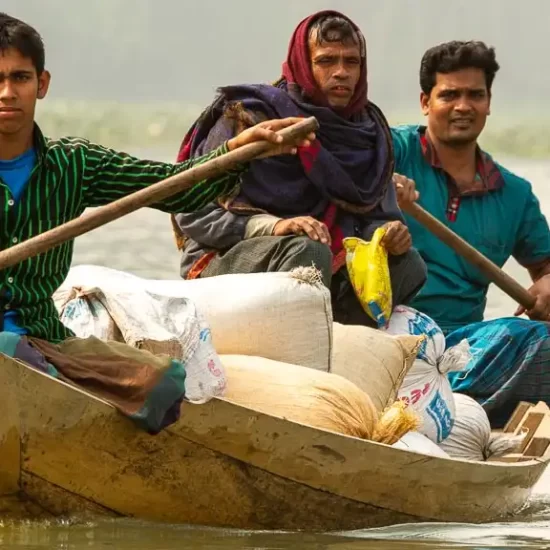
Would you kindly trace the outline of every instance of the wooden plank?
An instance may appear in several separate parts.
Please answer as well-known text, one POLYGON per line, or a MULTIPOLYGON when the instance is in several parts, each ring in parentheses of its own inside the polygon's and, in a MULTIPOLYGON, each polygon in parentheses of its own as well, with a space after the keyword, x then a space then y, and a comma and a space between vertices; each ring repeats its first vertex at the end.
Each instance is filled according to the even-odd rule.
POLYGON ((542 457, 546 452, 550 446, 550 415, 546 414, 534 434, 525 450, 525 454, 531 456, 542 457))
POLYGON ((490 461, 510 463, 523 462, 533 460, 538 457, 527 456, 520 453, 512 453, 499 457, 491 457, 490 461))
POLYGON ((536 405, 528 402, 520 401, 517 406, 510 418, 506 424, 503 429, 503 433, 514 433, 530 409, 536 405))
POLYGON ((519 427, 517 431, 519 435, 525 432, 526 436, 519 450, 522 454, 525 451, 540 424, 541 424, 546 415, 544 412, 528 412, 526 418, 519 427))
POLYGON ((526 456, 537 457, 539 458, 543 456, 550 447, 550 438, 542 438, 534 437, 528 446, 525 451, 526 456))
POLYGON ((550 410, 547 405, 543 402, 538 402, 538 403, 527 409, 523 417, 520 421, 518 426, 515 431, 516 434, 519 434, 523 432, 522 427, 524 423, 527 419, 530 413, 544 413, 542 414, 550 413, 550 410))

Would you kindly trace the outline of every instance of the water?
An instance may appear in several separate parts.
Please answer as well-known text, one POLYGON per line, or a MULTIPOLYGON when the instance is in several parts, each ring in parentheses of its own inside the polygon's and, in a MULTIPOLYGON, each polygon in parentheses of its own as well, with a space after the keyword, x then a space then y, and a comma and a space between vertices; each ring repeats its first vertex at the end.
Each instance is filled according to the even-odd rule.
POLYGON ((472 548, 477 549, 541 549, 550 548, 550 521, 541 521, 529 523, 494 524, 489 526, 478 526, 463 524, 426 524, 332 534, 269 532, 249 532, 170 525, 166 526, 127 520, 79 524, 60 523, 9 525, 0 529, 0 545, 5 548, 41 550, 47 548, 53 550, 113 549, 121 550, 182 550, 188 548, 206 550, 234 550, 238 549, 261 550, 273 549, 282 550, 345 550, 416 550, 472 548))
MULTIPOLYGON (((0 528, 0 544, 3 548, 75 550, 113 548, 124 550, 229 549, 294 549, 411 550, 470 548, 517 548, 550 549, 550 470, 536 486, 530 506, 510 522, 483 525, 443 524, 419 524, 334 534, 263 532, 248 532, 150 524, 129 520, 104 521, 95 523, 32 523, 20 525, 6 525, 0 528)), ((128 271, 143 277, 163 279, 179 278, 178 258, 167 214, 144 209, 77 239, 74 264, 91 263, 128 271)), ((532 182, 546 215, 550 217, 550 162, 508 161, 506 165, 532 182)), ((491 289, 487 317, 510 315, 515 310, 514 302, 497 289, 491 289)), ((512 260, 505 268, 524 285, 530 284, 527 272, 512 260)), ((149 155, 159 158, 163 155, 149 155)))

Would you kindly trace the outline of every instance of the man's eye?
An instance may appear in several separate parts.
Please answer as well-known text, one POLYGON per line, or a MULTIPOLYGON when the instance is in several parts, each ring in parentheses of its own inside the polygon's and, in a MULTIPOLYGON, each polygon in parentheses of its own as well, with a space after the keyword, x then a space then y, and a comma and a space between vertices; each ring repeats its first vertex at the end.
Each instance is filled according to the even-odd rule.
POLYGON ((456 96, 457 95, 453 92, 444 92, 440 94, 440 98, 444 99, 445 100, 450 100, 455 98, 456 96))

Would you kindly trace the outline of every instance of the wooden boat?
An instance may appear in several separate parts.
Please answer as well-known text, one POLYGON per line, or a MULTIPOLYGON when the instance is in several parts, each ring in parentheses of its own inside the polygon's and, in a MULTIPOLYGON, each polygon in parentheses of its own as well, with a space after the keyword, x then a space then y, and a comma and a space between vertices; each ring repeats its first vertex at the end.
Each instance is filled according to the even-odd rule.
POLYGON ((147 435, 105 402, 10 359, 0 355, 0 516, 5 517, 87 516, 92 515, 125 516, 160 521, 247 528, 334 530, 374 527, 406 522, 433 521, 487 522, 515 512, 527 502, 531 489, 547 466, 549 457, 514 463, 480 463, 431 457, 308 427, 247 409, 217 398, 204 405, 183 405, 181 421, 155 436, 147 435))

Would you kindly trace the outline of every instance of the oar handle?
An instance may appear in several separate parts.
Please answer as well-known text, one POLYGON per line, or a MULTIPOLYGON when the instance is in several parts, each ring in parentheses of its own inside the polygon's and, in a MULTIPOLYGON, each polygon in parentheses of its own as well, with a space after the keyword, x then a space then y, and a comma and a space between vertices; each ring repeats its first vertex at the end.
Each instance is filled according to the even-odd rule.
POLYGON ((508 295, 527 310, 533 309, 535 302, 535 298, 522 286, 519 283, 440 221, 429 213, 417 203, 411 203, 404 207, 404 211, 411 216, 456 252, 478 268, 483 274, 508 295))
MULTIPOLYGON (((63 243, 117 219, 138 209, 153 204, 185 190, 202 180, 216 176, 243 163, 248 162, 266 153, 276 145, 263 141, 246 145, 147 187, 104 206, 95 209, 77 218, 0 252, 0 270, 14 265, 45 252, 63 243)), ((283 137, 283 144, 298 140, 317 130, 319 125, 315 117, 310 117, 277 132, 283 137)))

